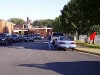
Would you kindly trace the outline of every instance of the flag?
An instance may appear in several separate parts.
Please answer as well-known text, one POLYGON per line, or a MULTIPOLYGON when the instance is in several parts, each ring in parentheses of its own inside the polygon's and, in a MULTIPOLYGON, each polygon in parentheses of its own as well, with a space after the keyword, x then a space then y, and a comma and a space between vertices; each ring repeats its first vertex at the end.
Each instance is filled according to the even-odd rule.
POLYGON ((90 36, 90 40, 94 40, 96 35, 96 32, 93 32, 90 36))

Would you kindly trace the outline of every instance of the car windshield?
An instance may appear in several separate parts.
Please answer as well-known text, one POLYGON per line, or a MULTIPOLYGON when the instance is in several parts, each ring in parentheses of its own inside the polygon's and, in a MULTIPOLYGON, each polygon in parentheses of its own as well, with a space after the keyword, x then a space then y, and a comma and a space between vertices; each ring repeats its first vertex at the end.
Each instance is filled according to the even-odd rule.
POLYGON ((73 41, 72 37, 66 36, 62 37, 60 37, 60 40, 64 40, 73 41))

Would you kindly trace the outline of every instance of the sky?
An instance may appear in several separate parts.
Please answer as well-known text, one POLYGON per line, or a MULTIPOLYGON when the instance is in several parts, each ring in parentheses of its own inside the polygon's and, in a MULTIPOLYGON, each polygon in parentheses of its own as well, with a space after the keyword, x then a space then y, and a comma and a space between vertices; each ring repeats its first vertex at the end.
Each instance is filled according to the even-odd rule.
POLYGON ((60 11, 63 9, 64 5, 68 3, 70 1, 68 0, 0 0, 0 19, 8 20, 10 18, 21 18, 25 20, 26 20, 26 17, 29 17, 32 21, 36 20, 45 19, 54 19, 60 15, 61 13, 60 11))

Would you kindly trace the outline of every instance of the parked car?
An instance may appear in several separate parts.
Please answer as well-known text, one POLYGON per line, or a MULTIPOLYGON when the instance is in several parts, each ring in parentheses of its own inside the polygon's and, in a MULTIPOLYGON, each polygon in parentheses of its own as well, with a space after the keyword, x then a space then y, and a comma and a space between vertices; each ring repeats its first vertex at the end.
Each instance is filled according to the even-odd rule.
POLYGON ((76 48, 76 43, 75 42, 71 37, 67 36, 61 36, 55 40, 55 45, 53 45, 57 48, 62 48, 66 49, 69 48, 73 50, 76 48))
POLYGON ((19 35, 19 42, 25 41, 24 40, 24 39, 23 35, 19 35))
POLYGON ((12 44, 12 39, 10 34, 6 33, 1 33, 0 36, 0 44, 9 45, 7 44, 12 44))
POLYGON ((55 42, 55 38, 56 39, 61 36, 64 36, 64 34, 60 32, 53 32, 51 35, 51 42, 54 46, 55 42))
POLYGON ((12 41, 15 42, 19 42, 19 35, 17 34, 12 34, 11 37, 12 37, 12 41))
POLYGON ((25 41, 29 42, 30 41, 34 42, 34 36, 30 34, 25 35, 23 36, 24 40, 25 41))
POLYGON ((37 40, 41 40, 42 38, 43 37, 39 34, 34 34, 34 39, 37 40))

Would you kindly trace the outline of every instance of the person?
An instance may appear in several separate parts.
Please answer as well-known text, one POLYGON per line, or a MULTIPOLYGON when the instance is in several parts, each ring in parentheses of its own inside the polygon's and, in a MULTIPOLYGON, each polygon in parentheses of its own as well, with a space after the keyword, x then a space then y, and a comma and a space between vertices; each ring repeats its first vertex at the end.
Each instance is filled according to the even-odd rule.
POLYGON ((51 41, 50 43, 51 39, 51 33, 49 33, 47 38, 48 42, 49 49, 51 49, 51 41))

